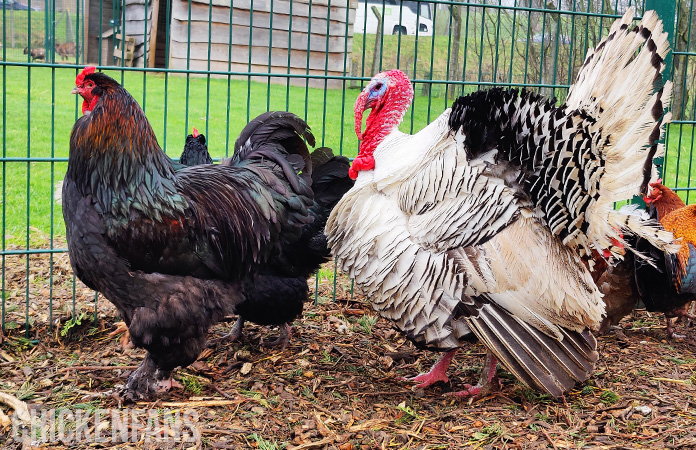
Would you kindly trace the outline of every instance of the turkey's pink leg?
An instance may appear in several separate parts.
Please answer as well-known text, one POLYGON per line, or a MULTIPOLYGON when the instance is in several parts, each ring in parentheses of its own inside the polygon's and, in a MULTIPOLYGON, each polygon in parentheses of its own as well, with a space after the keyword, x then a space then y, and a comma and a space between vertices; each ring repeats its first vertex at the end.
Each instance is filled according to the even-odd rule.
POLYGON ((414 377, 405 379, 405 380, 421 383, 414 386, 418 388, 425 388, 430 386, 439 381, 446 383, 450 383, 449 382, 446 372, 457 350, 455 349, 444 353, 436 363, 432 367, 429 372, 420 374, 414 377))
POLYGON ((478 384, 475 386, 465 384, 465 390, 446 394, 458 397, 480 397, 500 388, 500 383, 497 377, 497 366, 498 360, 490 351, 487 353, 483 368, 482 368, 478 384))

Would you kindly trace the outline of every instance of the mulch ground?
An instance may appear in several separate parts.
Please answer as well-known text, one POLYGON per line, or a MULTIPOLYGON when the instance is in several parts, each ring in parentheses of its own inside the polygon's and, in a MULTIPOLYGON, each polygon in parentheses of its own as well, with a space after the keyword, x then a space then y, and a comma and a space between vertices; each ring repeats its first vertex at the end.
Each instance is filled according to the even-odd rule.
MULTIPOLYGON (((122 406, 112 393, 116 385, 122 384, 144 355, 142 350, 124 348, 121 336, 111 334, 118 319, 105 299, 98 300, 98 321, 92 322, 95 295, 77 283, 77 300, 72 304, 72 277, 66 255, 53 256, 54 274, 50 278, 48 255, 29 258, 29 311, 31 326, 28 339, 24 330, 27 282, 25 258, 8 256, 5 267, 7 321, 12 323, 0 345, 0 391, 26 402, 31 411, 85 411, 122 408, 188 413, 196 431, 186 443, 165 426, 153 431, 144 414, 130 422, 128 436, 115 435, 97 424, 108 442, 94 443, 95 427, 85 430, 90 441, 19 440, 10 425, 0 429, 1 449, 30 448, 203 449, 378 449, 473 448, 490 449, 603 448, 696 448, 696 345, 694 327, 678 326, 687 336, 686 340, 668 340, 661 316, 638 310, 620 323, 620 328, 599 339, 601 358, 591 379, 557 401, 529 390, 499 367, 502 391, 478 400, 464 400, 445 395, 476 383, 483 360, 484 348, 475 344, 460 351, 449 371, 450 383, 422 390, 400 379, 428 370, 438 355, 416 349, 383 319, 377 319, 364 298, 351 295, 349 281, 338 278, 336 301, 332 300, 333 278, 321 279, 317 305, 307 303, 304 316, 296 321, 289 346, 283 351, 263 346, 278 335, 278 329, 246 324, 243 342, 213 341, 194 365, 176 371, 175 378, 183 384, 153 402, 122 406), (73 307, 86 313, 80 324, 68 321, 73 307), (47 299, 52 296, 54 309, 49 316, 47 299)), ((211 340, 229 331, 232 318, 210 330, 211 340)), ((12 417, 12 409, 0 401, 0 410, 12 417)))

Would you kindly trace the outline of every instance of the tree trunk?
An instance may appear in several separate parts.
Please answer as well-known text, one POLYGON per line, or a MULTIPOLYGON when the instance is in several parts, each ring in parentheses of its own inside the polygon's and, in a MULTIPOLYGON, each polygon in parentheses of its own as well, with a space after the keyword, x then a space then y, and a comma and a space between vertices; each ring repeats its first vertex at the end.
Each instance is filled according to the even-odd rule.
MULTIPOLYGON (((461 28, 462 23, 461 12, 461 6, 456 6, 450 5, 449 7, 452 18, 452 53, 449 70, 448 79, 453 81, 465 79, 463 73, 461 78, 458 76, 459 72, 459 51, 461 39, 461 28)), ((457 85, 451 85, 449 90, 449 94, 456 98, 457 92, 457 85)))
MULTIPOLYGON (((673 120, 679 120, 683 119, 685 106, 688 102, 688 98, 689 94, 688 87, 685 83, 686 77, 687 61, 685 56, 677 55, 673 58, 674 75, 673 80, 673 99, 671 108, 673 115, 673 120)), ((674 49, 677 51, 687 51, 689 21, 692 17, 685 0, 679 0, 678 4, 679 12, 678 17, 679 17, 676 34, 674 38, 674 49)), ((694 23, 691 27, 694 28, 694 23)))
POLYGON ((371 10, 375 15, 377 19, 377 32, 375 36, 375 43, 373 55, 372 66, 370 77, 376 75, 379 71, 379 66, 381 49, 381 45, 383 30, 383 19, 381 14, 376 6, 372 6, 371 10))

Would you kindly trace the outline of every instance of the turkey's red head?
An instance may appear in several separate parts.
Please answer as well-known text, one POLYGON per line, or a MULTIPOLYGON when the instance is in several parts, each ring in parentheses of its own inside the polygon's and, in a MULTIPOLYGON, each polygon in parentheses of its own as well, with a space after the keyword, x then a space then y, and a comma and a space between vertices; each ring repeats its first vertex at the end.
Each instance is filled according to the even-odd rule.
POLYGON ((78 94, 83 97, 82 112, 84 114, 90 113, 94 108, 99 98, 99 93, 94 91, 97 85, 94 79, 92 79, 91 75, 95 74, 96 66, 86 66, 77 76, 75 82, 76 87, 72 91, 73 94, 78 94))
POLYGON ((390 70, 376 75, 358 97, 354 106, 355 122, 355 133, 361 141, 359 154, 353 162, 349 174, 353 179, 357 178, 357 173, 362 170, 370 170, 374 168, 374 162, 373 153, 378 144, 400 123, 412 101, 414 93, 411 83, 407 76, 400 70, 390 70), (362 131, 362 121, 364 113, 367 109, 371 110, 366 122, 365 132, 362 131))

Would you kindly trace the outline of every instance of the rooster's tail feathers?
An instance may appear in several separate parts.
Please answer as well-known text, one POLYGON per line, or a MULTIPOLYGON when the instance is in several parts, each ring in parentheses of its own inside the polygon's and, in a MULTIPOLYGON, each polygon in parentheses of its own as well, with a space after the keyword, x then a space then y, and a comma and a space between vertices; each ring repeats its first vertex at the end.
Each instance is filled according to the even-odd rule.
POLYGON ((280 166, 295 190, 307 191, 296 182, 298 176, 306 186, 310 184, 312 169, 312 164, 307 143, 311 146, 315 146, 315 139, 309 127, 305 121, 294 114, 286 112, 271 111, 260 115, 248 123, 241 132, 235 144, 234 154, 228 163, 235 164, 245 160, 255 159, 272 161, 280 166))
POLYGON ((350 165, 350 161, 344 156, 334 155, 331 149, 327 147, 321 147, 312 152, 311 157, 313 169, 312 174, 312 187, 314 194, 314 203, 320 205, 327 209, 327 215, 333 207, 354 184, 353 180, 348 175, 350 165))

